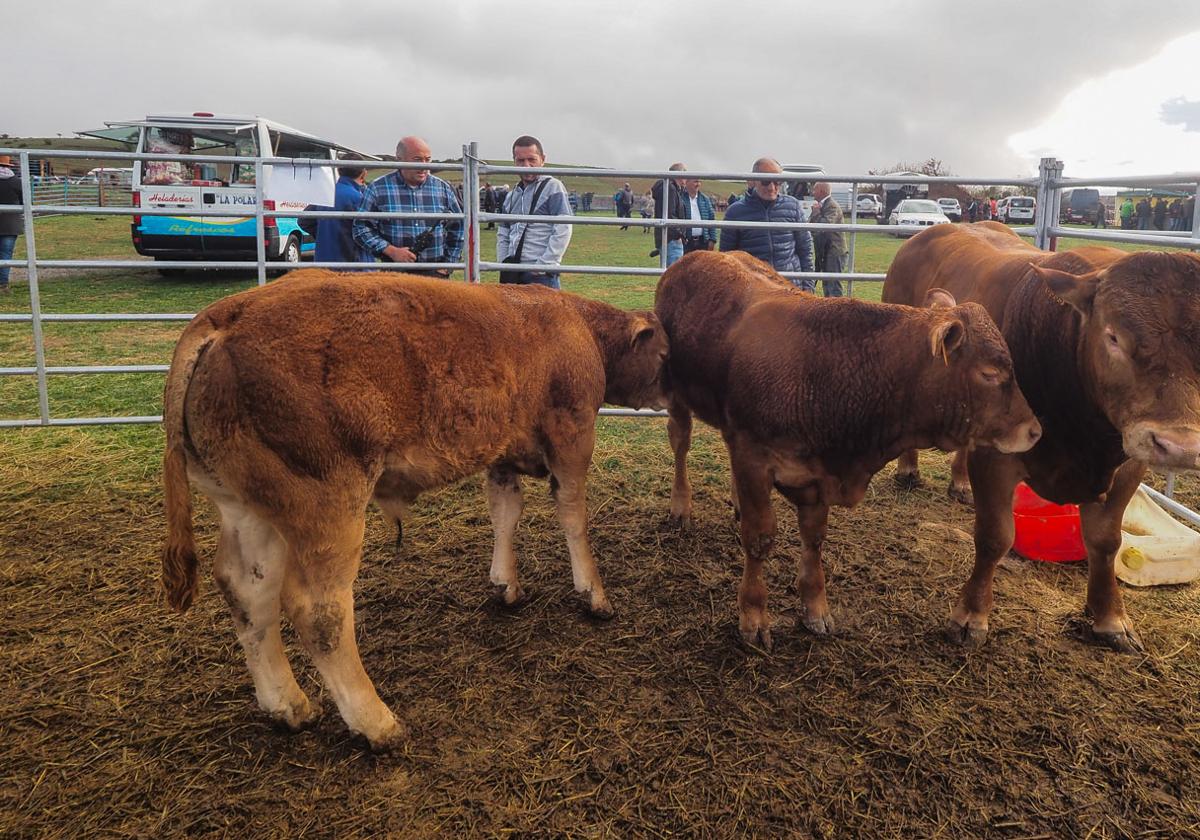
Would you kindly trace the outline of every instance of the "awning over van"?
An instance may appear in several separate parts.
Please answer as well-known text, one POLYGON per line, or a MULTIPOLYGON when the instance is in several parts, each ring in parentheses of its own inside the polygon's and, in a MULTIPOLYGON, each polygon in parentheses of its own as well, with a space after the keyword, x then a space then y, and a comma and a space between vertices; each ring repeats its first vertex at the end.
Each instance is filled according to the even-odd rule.
POLYGON ((353 153, 365 160, 379 160, 378 156, 368 154, 331 140, 327 140, 283 124, 261 118, 241 116, 233 117, 220 116, 203 117, 180 115, 152 115, 140 120, 106 121, 105 127, 76 132, 77 135, 119 142, 132 148, 136 147, 140 130, 145 127, 187 129, 197 136, 202 136, 205 128, 225 132, 236 132, 255 128, 259 121, 273 134, 300 138, 314 144, 346 153, 353 153))

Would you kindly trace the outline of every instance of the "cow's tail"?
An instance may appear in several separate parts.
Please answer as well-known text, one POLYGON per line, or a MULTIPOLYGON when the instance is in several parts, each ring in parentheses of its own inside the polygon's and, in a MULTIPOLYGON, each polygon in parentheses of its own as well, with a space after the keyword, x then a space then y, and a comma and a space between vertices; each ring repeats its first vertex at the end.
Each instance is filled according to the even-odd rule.
POLYGON ((164 397, 164 422, 166 441, 163 465, 164 504, 167 528, 165 544, 162 553, 162 583, 167 603, 182 614, 191 606, 197 587, 197 561, 192 520, 193 515, 191 493, 187 475, 187 449, 189 442, 184 411, 187 393, 195 368, 212 342, 211 334, 200 341, 186 334, 176 351, 171 371, 168 375, 164 397))

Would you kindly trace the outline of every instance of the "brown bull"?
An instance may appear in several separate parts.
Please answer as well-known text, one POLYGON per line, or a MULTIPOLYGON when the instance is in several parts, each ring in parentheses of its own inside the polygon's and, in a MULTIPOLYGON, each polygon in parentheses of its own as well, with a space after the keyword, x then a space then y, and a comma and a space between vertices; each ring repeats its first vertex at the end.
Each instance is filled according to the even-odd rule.
POLYGON ((743 253, 696 252, 675 263, 659 280, 655 309, 672 343, 666 381, 670 402, 669 434, 677 468, 670 510, 675 518, 690 521, 692 502, 685 468, 693 413, 720 430, 730 453, 734 493, 746 562, 738 597, 740 631, 747 643, 770 646, 771 636, 762 566, 773 548, 776 525, 769 494, 774 486, 795 506, 803 542, 800 580, 806 627, 820 635, 832 630, 820 554, 830 505, 853 506, 861 500, 873 474, 908 447, 996 446, 1008 452, 1029 449, 1041 431, 1013 379, 1011 359, 997 328, 980 305, 968 304, 926 308, 888 306, 849 299, 821 299, 800 292, 763 263, 743 253))
MULTIPOLYGON (((882 299, 895 303, 918 302, 930 287, 946 288, 960 300, 979 301, 998 323, 1011 350, 1017 380, 1044 428, 1042 440, 1029 452, 1004 454, 990 449, 956 456, 951 487, 965 492, 968 476, 976 505, 975 568, 952 613, 947 633, 958 642, 977 645, 986 637, 995 565, 1013 544, 1012 490, 1022 479, 1047 500, 1080 505, 1089 569, 1087 605, 1095 638, 1117 649, 1130 650, 1139 645, 1116 584, 1113 565, 1123 514, 1148 465, 1173 469, 1197 469, 1200 452, 1200 258, 1186 253, 1130 252, 1104 247, 1085 247, 1054 255, 1028 245, 1001 224, 986 222, 965 226, 942 226, 920 234, 901 247, 888 273, 882 299)), ((902 457, 897 478, 906 483, 918 482, 915 453, 902 457)))
POLYGON ((596 412, 604 401, 635 407, 661 404, 660 375, 668 343, 655 317, 536 287, 469 286, 390 274, 342 275, 307 269, 264 287, 232 296, 205 308, 187 327, 176 348, 165 391, 167 541, 163 556, 163 581, 170 605, 186 611, 197 587, 188 479, 218 508, 222 527, 213 576, 229 604, 262 709, 295 730, 311 719, 314 713, 293 675, 280 636, 280 606, 312 657, 347 724, 377 748, 387 748, 403 731, 365 673, 356 647, 352 588, 361 557, 365 509, 372 499, 398 519, 417 495, 484 469, 495 539, 491 579, 507 604, 522 600, 512 540, 522 506, 520 475, 549 476, 568 544, 575 587, 598 616, 612 614, 586 536, 585 478, 593 447, 596 412))

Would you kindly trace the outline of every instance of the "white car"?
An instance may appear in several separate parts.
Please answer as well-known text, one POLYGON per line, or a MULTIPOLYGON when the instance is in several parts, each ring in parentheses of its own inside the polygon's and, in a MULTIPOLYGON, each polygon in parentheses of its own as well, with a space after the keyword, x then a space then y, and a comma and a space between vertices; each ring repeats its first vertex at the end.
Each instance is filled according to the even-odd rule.
POLYGON ((1007 224, 1018 222, 1026 222, 1032 224, 1035 218, 1036 200, 1029 196, 1012 196, 1001 199, 997 204, 996 219, 1007 224))
POLYGON ((944 197, 936 199, 938 204, 944 214, 953 221, 962 221, 962 210, 958 199, 951 197, 944 197))
POLYGON ((856 202, 857 208, 857 212, 859 216, 878 216, 883 210, 882 204, 878 195, 868 193, 859 195, 856 202))
MULTIPOLYGON (((941 208, 935 201, 926 199, 907 199, 900 202, 889 216, 888 225, 905 225, 928 226, 939 224, 951 224, 950 219, 943 213, 941 208)), ((912 234, 897 234, 901 236, 907 236, 912 234)))

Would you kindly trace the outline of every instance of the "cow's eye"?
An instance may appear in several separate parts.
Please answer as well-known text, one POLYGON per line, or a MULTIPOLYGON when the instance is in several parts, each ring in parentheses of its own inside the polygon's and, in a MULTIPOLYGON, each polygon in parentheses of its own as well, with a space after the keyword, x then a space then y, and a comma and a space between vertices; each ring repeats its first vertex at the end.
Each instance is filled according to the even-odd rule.
POLYGON ((978 369, 978 375, 982 382, 989 385, 996 385, 1000 383, 1002 374, 999 368, 992 366, 985 366, 978 369))
POLYGON ((1110 346, 1115 348, 1119 347, 1120 343, 1118 338, 1114 331, 1110 328, 1106 328, 1105 333, 1107 341, 1110 346))

